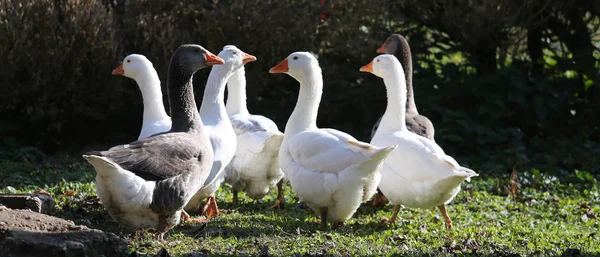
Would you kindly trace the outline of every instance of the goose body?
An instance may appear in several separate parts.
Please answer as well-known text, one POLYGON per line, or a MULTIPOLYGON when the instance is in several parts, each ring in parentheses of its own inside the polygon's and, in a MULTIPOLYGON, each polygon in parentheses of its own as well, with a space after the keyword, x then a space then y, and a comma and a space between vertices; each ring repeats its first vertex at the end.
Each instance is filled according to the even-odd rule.
POLYGON ((133 229, 153 229, 158 231, 158 238, 162 240, 163 234, 179 223, 183 208, 196 191, 201 187, 208 175, 213 158, 213 154, 208 137, 205 132, 195 105, 192 86, 192 77, 195 72, 210 65, 223 63, 223 61, 198 45, 181 45, 172 56, 168 77, 169 100, 173 117, 172 128, 167 132, 130 143, 113 147, 105 151, 93 151, 82 156, 93 165, 97 173, 96 179, 98 195, 109 214, 118 222, 133 229))
POLYGON ((429 208, 438 207, 442 210, 447 227, 451 228, 452 224, 444 205, 451 201, 460 190, 460 185, 464 180, 468 180, 473 176, 478 176, 475 172, 458 164, 451 156, 446 155, 442 149, 432 140, 409 131, 406 126, 405 117, 406 88, 401 64, 393 55, 384 54, 377 57, 370 63, 361 68, 361 71, 370 72, 382 78, 386 86, 388 97, 388 105, 379 127, 372 140, 371 144, 383 147, 391 145, 398 145, 397 149, 392 152, 381 169, 382 178, 378 188, 395 206, 395 211, 391 221, 394 223, 400 204, 411 208, 429 208))
POLYGON ((328 220, 335 227, 341 225, 344 221, 352 216, 361 203, 369 199, 374 193, 381 177, 378 170, 395 146, 385 147, 377 147, 357 140, 349 134, 332 129, 321 129, 316 126, 316 119, 323 86, 321 70, 315 57, 306 52, 295 52, 279 64, 271 69, 270 73, 286 73, 300 82, 300 90, 297 104, 286 125, 284 137, 279 153, 279 164, 286 177, 290 182, 293 190, 299 198, 321 216, 322 227, 326 228, 328 220))
MULTIPOLYGON (((279 167, 278 156, 279 149, 283 139, 283 134, 274 122, 266 117, 259 115, 253 115, 248 112, 246 101, 246 87, 245 70, 242 66, 230 77, 227 85, 228 91, 226 110, 234 129, 237 139, 237 148, 234 157, 226 169, 225 181, 232 186, 234 194, 234 202, 238 203, 238 192, 245 191, 247 196, 255 200, 263 198, 269 191, 270 187, 280 181, 283 177, 283 173, 279 167)), ((283 192, 281 192, 279 197, 283 197, 283 192)))
POLYGON ((202 103, 200 109, 200 115, 210 139, 214 153, 214 159, 210 173, 202 188, 195 194, 186 206, 186 211, 198 211, 200 208, 200 202, 204 199, 208 199, 202 211, 210 216, 218 215, 218 207, 214 195, 221 185, 224 180, 225 175, 224 171, 226 167, 232 159, 236 150, 237 144, 236 135, 226 112, 224 101, 224 95, 226 84, 230 76, 245 63, 256 59, 256 58, 243 52, 234 46, 225 46, 218 56, 224 59, 224 64, 212 69, 207 82, 202 103))

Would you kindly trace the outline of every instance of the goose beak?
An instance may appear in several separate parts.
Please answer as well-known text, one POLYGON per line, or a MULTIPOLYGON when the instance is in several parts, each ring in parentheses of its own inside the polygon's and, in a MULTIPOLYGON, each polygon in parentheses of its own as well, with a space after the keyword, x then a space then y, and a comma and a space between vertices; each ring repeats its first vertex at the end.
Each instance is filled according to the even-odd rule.
POLYGON ((289 71, 288 62, 288 60, 286 59, 284 60, 275 66, 270 69, 269 72, 270 73, 284 73, 289 71))
POLYGON ((217 65, 221 65, 225 63, 224 62, 223 59, 206 50, 204 54, 207 66, 217 65))
POLYGON ((373 71, 373 62, 371 62, 361 67, 360 70, 362 72, 368 72, 372 73, 373 71))
POLYGON ((120 65, 112 71, 112 75, 124 75, 124 73, 123 64, 120 65))
POLYGON ((255 61, 258 59, 254 56, 246 53, 243 53, 242 58, 243 64, 245 64, 249 62, 255 61))
POLYGON ((376 51, 377 53, 384 54, 386 53, 385 49, 386 45, 384 42, 376 51))

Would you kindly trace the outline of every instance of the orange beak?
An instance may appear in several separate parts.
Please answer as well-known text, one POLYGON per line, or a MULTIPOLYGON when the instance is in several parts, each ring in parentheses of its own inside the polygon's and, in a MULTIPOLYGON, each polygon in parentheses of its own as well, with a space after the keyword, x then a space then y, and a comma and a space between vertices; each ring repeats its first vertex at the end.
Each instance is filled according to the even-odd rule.
POLYGON ((284 73, 289 71, 288 62, 287 58, 286 60, 285 58, 284 60, 275 66, 270 69, 269 72, 270 73, 284 73))
POLYGON ((386 54, 385 48, 386 46, 385 42, 375 51, 378 53, 382 54, 386 54))
POLYGON ((362 72, 371 72, 372 74, 373 70, 373 62, 371 62, 361 67, 360 70, 362 72))
POLYGON ((258 59, 254 56, 246 53, 243 53, 242 58, 243 64, 245 64, 249 62, 255 61, 258 59))
POLYGON ((224 60, 219 57, 206 50, 204 54, 206 60, 206 64, 209 66, 216 65, 220 65, 224 64, 224 60))
POLYGON ((112 75, 124 75, 124 73, 123 64, 120 65, 112 71, 112 75))

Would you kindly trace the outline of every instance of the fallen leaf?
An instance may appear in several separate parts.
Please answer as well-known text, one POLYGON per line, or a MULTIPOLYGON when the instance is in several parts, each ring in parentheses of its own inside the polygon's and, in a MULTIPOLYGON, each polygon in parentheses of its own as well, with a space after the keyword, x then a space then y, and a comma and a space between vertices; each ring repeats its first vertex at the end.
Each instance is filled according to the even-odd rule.
POLYGON ((479 247, 479 245, 475 239, 470 238, 466 240, 465 240, 464 244, 467 249, 473 250, 477 250, 479 247))
POLYGON ((585 209, 589 209, 590 207, 586 204, 584 204, 586 203, 582 204, 581 203, 580 208, 585 209))
POLYGON ((35 190, 34 193, 35 194, 42 194, 46 195, 51 196, 51 193, 45 190, 40 188, 40 189, 35 190))
POLYGON ((590 210, 592 209, 586 209, 585 212, 585 214, 588 218, 595 219, 597 218, 595 214, 596 213, 592 213, 594 212, 590 210))
POLYGON ((66 196, 71 196, 76 194, 76 191, 75 191, 71 189, 68 189, 70 190, 66 190, 68 191, 63 194, 66 196))

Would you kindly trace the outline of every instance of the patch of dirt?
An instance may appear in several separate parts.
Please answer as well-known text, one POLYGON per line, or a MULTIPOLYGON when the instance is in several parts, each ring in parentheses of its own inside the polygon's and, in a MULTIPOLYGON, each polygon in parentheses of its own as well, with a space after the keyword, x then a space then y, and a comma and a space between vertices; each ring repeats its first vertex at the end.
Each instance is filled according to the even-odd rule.
POLYGON ((92 229, 85 226, 76 225, 71 221, 27 210, 17 210, 9 209, 4 206, 0 206, 0 256, 6 257, 63 256, 88 256, 92 257, 99 256, 127 256, 127 245, 125 241, 112 233, 106 233, 100 230, 92 229))

